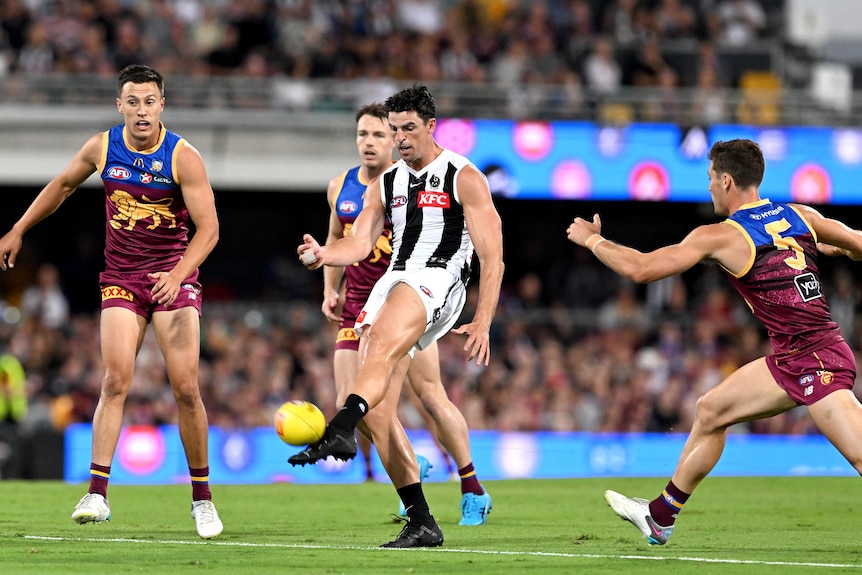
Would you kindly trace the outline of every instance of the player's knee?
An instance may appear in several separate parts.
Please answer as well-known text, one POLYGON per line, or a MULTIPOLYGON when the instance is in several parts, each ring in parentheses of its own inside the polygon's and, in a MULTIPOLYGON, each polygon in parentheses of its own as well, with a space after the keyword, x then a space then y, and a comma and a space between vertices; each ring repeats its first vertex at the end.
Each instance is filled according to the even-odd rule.
POLYGON ((129 389, 131 380, 131 376, 125 376, 117 371, 106 369, 102 379, 101 392, 102 396, 111 399, 125 397, 129 389))
POLYGON ((712 397, 708 392, 698 398, 696 404, 695 419, 697 424, 703 429, 710 430, 719 428, 724 426, 720 418, 720 411, 712 397))
POLYGON ((184 382, 173 385, 173 392, 179 410, 194 410, 203 404, 200 396, 199 389, 196 382, 184 382))

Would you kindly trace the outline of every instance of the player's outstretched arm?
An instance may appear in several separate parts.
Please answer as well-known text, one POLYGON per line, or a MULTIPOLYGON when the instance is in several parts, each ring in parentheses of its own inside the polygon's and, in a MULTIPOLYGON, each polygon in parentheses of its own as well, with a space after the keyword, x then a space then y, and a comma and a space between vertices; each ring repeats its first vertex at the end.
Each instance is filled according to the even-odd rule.
POLYGON ((15 223, 10 231, 0 239, 0 271, 14 267, 17 255, 22 245, 24 234, 36 224, 54 212, 96 169, 100 155, 103 136, 100 132, 94 135, 85 142, 66 167, 43 188, 19 220, 15 223))
POLYGON ((321 245, 308 234, 303 237, 303 244, 298 245, 297 252, 303 264, 309 269, 317 269, 323 266, 345 266, 361 260, 368 256, 383 231, 385 222, 385 212, 380 193, 379 180, 375 179, 367 186, 362 210, 354 222, 349 234, 328 245, 321 245))
POLYGON ((680 243, 671 245, 649 252, 643 252, 611 241, 601 236, 601 221, 597 213, 590 222, 577 216, 567 230, 569 240, 591 250, 598 259, 617 273, 638 283, 654 282, 686 271, 704 259, 714 259, 733 272, 743 269, 750 257, 750 250, 741 233, 731 226, 723 223, 699 226, 690 232, 680 243))
POLYGON ((483 174, 474 168, 466 168, 459 173, 458 186, 459 199, 464 209, 465 221, 480 262, 479 295, 476 312, 472 321, 451 331, 457 334, 467 334, 468 338, 464 346, 469 361, 476 357, 476 364, 488 365, 490 358, 490 327, 498 303, 504 269, 503 254, 502 225, 500 217, 494 205, 487 180, 483 174))
POLYGON ((862 231, 851 228, 841 221, 823 216, 820 212, 809 206, 794 204, 795 208, 799 211, 814 230, 817 235, 818 245, 818 250, 828 256, 845 256, 855 260, 862 260, 862 231))

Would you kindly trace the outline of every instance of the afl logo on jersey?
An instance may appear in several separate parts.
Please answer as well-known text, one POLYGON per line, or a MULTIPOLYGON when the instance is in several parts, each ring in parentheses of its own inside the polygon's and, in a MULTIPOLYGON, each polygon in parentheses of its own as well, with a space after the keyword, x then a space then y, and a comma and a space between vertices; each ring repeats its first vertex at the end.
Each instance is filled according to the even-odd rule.
POLYGON ((403 195, 393 197, 391 204, 391 208, 395 208, 403 206, 407 204, 407 197, 403 195))
POLYGON ((152 174, 144 172, 140 174, 140 179, 141 183, 148 184, 152 182, 153 178, 152 174))
POLYGON ((358 211, 358 205, 355 201, 345 200, 339 204, 339 211, 346 214, 351 214, 358 211))
POLYGON ((123 180, 128 180, 131 176, 131 172, 127 169, 123 167, 119 166, 115 166, 108 169, 107 173, 110 178, 114 179, 123 180))

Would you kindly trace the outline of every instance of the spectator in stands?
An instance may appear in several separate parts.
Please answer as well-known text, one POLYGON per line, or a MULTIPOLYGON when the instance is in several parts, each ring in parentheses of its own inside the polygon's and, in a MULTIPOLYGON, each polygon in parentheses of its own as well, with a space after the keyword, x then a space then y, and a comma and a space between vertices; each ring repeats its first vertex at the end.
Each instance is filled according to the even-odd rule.
POLYGON ((397 9, 397 22, 398 26, 409 31, 414 34, 423 35, 435 35, 442 31, 444 23, 444 11, 440 0, 401 0, 396 3, 397 9))
POLYGON ((238 28, 235 25, 231 24, 225 28, 219 45, 207 55, 207 62, 209 66, 209 74, 216 76, 230 74, 240 67, 244 59, 244 53, 239 43, 240 35, 238 28))
POLYGON ((441 52, 440 60, 442 79, 448 81, 467 81, 474 77, 476 68, 480 66, 477 58, 470 49, 468 33, 461 29, 450 30, 448 46, 441 52))
POLYGON ((635 42, 636 38, 634 27, 634 13, 637 0, 613 0, 606 4, 604 10, 602 17, 602 28, 605 34, 609 35, 617 43, 623 46, 629 45, 635 42))
POLYGON ((697 24, 697 18, 695 10, 683 0, 660 0, 655 12, 656 27, 661 37, 669 39, 689 38, 694 37, 697 24))
POLYGON ((47 26, 41 21, 37 21, 28 27, 26 36, 27 41, 20 51, 18 57, 17 70, 21 73, 28 75, 43 75, 54 71, 55 54, 50 40, 47 26))
POLYGON ((662 74, 668 72, 670 67, 662 54, 660 45, 657 39, 653 38, 642 43, 637 50, 632 66, 629 73, 629 85, 640 87, 656 87, 662 84, 662 74))
POLYGON ((139 23, 136 19, 128 17, 122 17, 116 21, 114 32, 114 44, 112 50, 112 58, 115 68, 120 70, 128 66, 136 63, 142 60, 147 60, 148 53, 144 46, 139 28, 139 23))
POLYGON ((36 284, 25 289, 22 295, 20 305, 21 313, 25 318, 30 317, 34 318, 50 329, 58 329, 64 327, 69 319, 69 300, 61 288, 59 271, 55 265, 50 263, 41 263, 38 268, 36 284))
POLYGON ((594 93, 600 96, 607 96, 618 91, 622 82, 622 70, 615 58, 612 40, 604 35, 594 41, 592 52, 586 58, 583 65, 583 73, 586 84, 594 93))
POLYGON ((720 40, 730 45, 737 46, 744 45, 758 39, 766 29, 767 23, 766 13, 758 0, 723 0, 716 6, 716 11, 721 27, 721 36, 720 40))
POLYGON ((71 59, 71 72, 85 74, 113 74, 114 64, 110 57, 105 40, 104 28, 98 24, 89 23, 82 32, 78 48, 73 53, 71 59))

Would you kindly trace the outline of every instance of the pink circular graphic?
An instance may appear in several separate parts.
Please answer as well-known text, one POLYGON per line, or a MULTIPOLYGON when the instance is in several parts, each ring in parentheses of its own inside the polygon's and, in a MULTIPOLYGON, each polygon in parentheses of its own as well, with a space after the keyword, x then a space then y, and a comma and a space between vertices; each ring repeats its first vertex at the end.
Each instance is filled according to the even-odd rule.
POLYGON ((808 163, 799 167, 793 174, 791 178, 791 197, 793 201, 803 203, 824 204, 829 203, 831 199, 832 187, 830 175, 822 166, 812 163, 808 163))
POLYGON ((123 468, 136 475, 145 475, 155 471, 164 463, 165 453, 165 443, 161 432, 157 427, 147 426, 130 426, 123 431, 119 440, 117 449, 118 459, 123 468))
POLYGON ((536 161, 545 157, 553 147, 554 136, 552 127, 548 123, 540 122, 520 122, 516 124, 513 135, 515 151, 526 160, 536 161))
POLYGON ((476 127, 472 121, 460 119, 450 119, 438 120, 434 135, 439 144, 461 155, 468 156, 473 151, 476 141, 476 127))
POLYGON ((581 162, 577 160, 564 160, 557 165, 552 172, 550 190, 553 197, 565 199, 581 199, 590 197, 592 189, 591 173, 587 167, 581 162))
POLYGON ((643 162, 634 167, 630 174, 629 181, 629 194, 632 199, 646 201, 656 201, 667 200, 669 196, 669 177, 664 167, 658 163, 652 162, 643 162))

